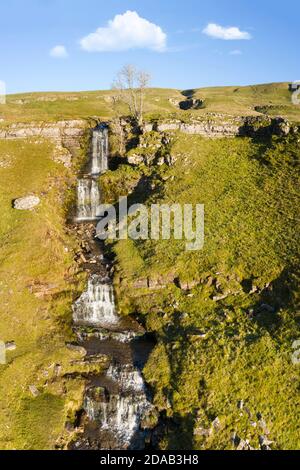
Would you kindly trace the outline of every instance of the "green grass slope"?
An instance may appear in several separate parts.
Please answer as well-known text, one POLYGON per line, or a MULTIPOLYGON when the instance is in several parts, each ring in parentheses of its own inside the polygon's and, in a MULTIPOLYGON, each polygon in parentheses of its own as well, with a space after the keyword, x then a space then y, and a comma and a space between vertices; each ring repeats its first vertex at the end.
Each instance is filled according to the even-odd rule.
POLYGON ((17 350, 7 353, 7 365, 0 365, 0 449, 54 449, 57 439, 64 435, 64 426, 80 402, 82 387, 80 381, 65 379, 64 375, 72 370, 70 360, 78 359, 78 354, 65 348, 65 342, 71 338, 71 304, 76 291, 74 276, 76 269, 73 259, 77 241, 65 231, 65 214, 63 200, 68 190, 68 185, 73 183, 72 175, 61 165, 53 161, 54 145, 41 140, 24 140, 20 141, 0 141, 1 166, 0 171, 0 290, 1 294, 0 315, 0 340, 4 342, 15 341, 17 350), (30 194, 41 197, 41 204, 33 211, 18 211, 12 208, 12 200, 30 194), (39 395, 34 397, 29 386, 37 387, 39 395))
MULTIPOLYGON (((13 122, 44 121, 50 121, 62 119, 87 118, 93 116, 108 120, 113 115, 111 98, 113 91, 95 91, 91 92, 56 93, 30 93, 7 96, 7 105, 0 105, 0 118, 4 119, 1 125, 5 125, 13 122)), ((300 107, 292 104, 291 99, 291 94, 288 89, 288 83, 275 83, 262 85, 239 87, 214 87, 191 90, 194 97, 205 100, 205 108, 191 111, 191 116, 200 116, 211 112, 238 115, 256 115, 260 114, 281 115, 292 120, 300 121, 300 107)), ((166 116, 174 113, 179 116, 187 113, 180 112, 176 103, 186 99, 180 90, 168 89, 156 89, 152 88, 147 90, 146 97, 145 111, 148 116, 155 114, 166 116)))
POLYGON ((115 253, 117 269, 116 283, 120 308, 125 313, 140 314, 148 329, 156 333, 158 344, 145 369, 146 378, 155 390, 155 403, 166 417, 167 431, 161 445, 166 448, 227 449, 235 448, 231 437, 236 434, 239 439, 248 440, 253 448, 259 448, 262 436, 273 442, 273 449, 299 449, 299 366, 292 364, 293 341, 299 339, 298 283, 299 279, 299 135, 257 142, 247 138, 210 140, 175 133, 170 151, 176 162, 173 167, 161 166, 129 168, 125 165, 101 178, 108 198, 112 201, 126 192, 122 185, 127 184, 131 200, 149 203, 205 204, 205 245, 201 251, 186 252, 184 241, 174 240, 155 241, 147 240, 111 242, 110 247, 115 253), (149 278, 153 289, 137 288, 138 281, 149 278), (141 178, 148 178, 149 186, 137 185, 141 178), (192 287, 188 290, 180 289, 187 284, 192 287))
MULTIPOLYGON (((214 140, 206 140, 198 136, 175 134, 168 149, 176 163, 171 167, 154 165, 135 167, 123 165, 101 177, 103 196, 111 203, 130 192, 130 202, 205 203, 205 245, 202 251, 187 253, 182 241, 121 241, 110 246, 116 257, 116 282, 120 310, 125 314, 139 314, 149 330, 157 335, 158 343, 145 369, 146 378, 153 388, 155 403, 165 419, 166 432, 160 446, 167 448, 198 448, 213 449, 234 448, 231 437, 235 432, 240 439, 248 439, 256 449, 263 434, 273 441, 272 448, 287 449, 299 448, 299 368, 291 362, 292 342, 300 337, 297 291, 299 254, 299 135, 267 141, 260 141, 243 138, 214 140), (155 289, 136 289, 136 281, 150 279, 155 289), (190 284, 191 290, 180 289, 186 284, 190 284)), ((0 365, 0 395, 6 399, 0 402, 0 449, 51 449, 63 446, 69 436, 64 427, 66 421, 73 422, 82 397, 83 382, 77 377, 81 364, 72 363, 79 355, 64 346, 71 337, 71 305, 80 283, 74 259, 77 243, 65 226, 65 200, 74 182, 74 175, 53 160, 54 145, 42 140, 0 141, 0 293, 0 341, 15 341, 18 349, 7 353, 7 365, 0 365), (40 206, 32 212, 18 212, 12 209, 12 199, 34 193, 42 198, 40 206), (39 390, 36 397, 29 389, 33 384, 39 390)), ((154 116, 187 118, 212 113, 243 115, 278 114, 300 123, 299 106, 292 105, 287 83, 244 87, 224 87, 193 90, 194 97, 205 100, 205 108, 188 112, 179 111, 176 104, 185 97, 179 90, 153 89, 147 90, 146 119, 154 116)), ((22 122, 97 117, 104 120, 113 117, 110 91, 74 93, 34 93, 8 96, 6 105, 0 105, 0 127, 22 122)))
POLYGON ((291 101, 291 93, 288 88, 288 83, 272 83, 270 84, 265 84, 241 87, 215 87, 199 89, 195 90, 194 97, 204 99, 206 103, 206 111, 237 114, 255 114, 260 113, 275 116, 280 115, 289 119, 299 121, 299 106, 295 106, 291 101))

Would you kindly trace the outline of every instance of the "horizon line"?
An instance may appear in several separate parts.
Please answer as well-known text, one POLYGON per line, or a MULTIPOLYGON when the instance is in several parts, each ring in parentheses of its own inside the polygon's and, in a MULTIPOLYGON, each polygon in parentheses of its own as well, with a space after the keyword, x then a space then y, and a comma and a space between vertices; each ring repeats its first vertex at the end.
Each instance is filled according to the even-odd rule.
MULTIPOLYGON (((253 86, 257 86, 270 85, 274 84, 276 85, 293 83, 293 80, 287 80, 283 81, 258 82, 260 83, 255 82, 246 84, 218 85, 201 86, 185 88, 173 88, 163 87, 159 86, 147 87, 147 89, 152 90, 172 90, 181 92, 189 90, 197 90, 213 88, 229 88, 236 87, 245 88, 253 86)), ((92 89, 70 90, 34 90, 22 91, 18 92, 6 93, 6 96, 24 95, 27 94, 52 93, 56 94, 65 93, 82 93, 105 92, 112 92, 113 90, 109 88, 101 89, 96 89, 92 89)))

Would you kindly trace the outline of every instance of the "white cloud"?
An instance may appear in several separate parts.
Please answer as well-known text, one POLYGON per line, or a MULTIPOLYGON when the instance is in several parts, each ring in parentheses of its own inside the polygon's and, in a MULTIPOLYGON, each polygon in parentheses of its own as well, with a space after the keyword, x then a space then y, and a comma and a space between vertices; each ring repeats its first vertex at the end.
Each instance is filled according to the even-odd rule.
POLYGON ((166 49, 166 44, 167 36, 163 31, 160 26, 156 25, 141 17, 134 11, 128 11, 123 14, 116 15, 113 19, 108 22, 107 26, 98 28, 96 31, 81 39, 80 42, 82 49, 91 52, 117 51, 121 51, 138 48, 145 48, 161 52, 166 49))
POLYGON ((228 53, 231 55, 242 55, 242 51, 238 49, 234 50, 233 50, 228 53))
POLYGON ((241 31, 238 27, 223 27, 217 24, 213 23, 209 23, 203 31, 203 33, 211 37, 220 39, 225 40, 247 40, 251 39, 251 34, 245 31, 241 31))
POLYGON ((61 45, 58 45, 54 47, 50 50, 50 56, 54 58, 66 58, 68 57, 68 53, 65 46, 61 45))

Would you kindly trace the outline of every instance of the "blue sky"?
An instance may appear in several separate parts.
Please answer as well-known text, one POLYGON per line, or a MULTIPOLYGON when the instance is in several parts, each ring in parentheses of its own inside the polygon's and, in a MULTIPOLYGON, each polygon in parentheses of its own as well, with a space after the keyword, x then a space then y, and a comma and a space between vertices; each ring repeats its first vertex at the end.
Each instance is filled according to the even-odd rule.
POLYGON ((88 90, 109 88, 117 72, 124 64, 131 63, 152 73, 152 86, 179 88, 183 89, 203 86, 226 85, 242 85, 275 81, 286 81, 300 79, 298 52, 299 34, 300 2, 293 0, 286 2, 275 0, 187 0, 180 2, 173 0, 83 0, 11 0, 0 3, 0 80, 6 81, 7 93, 27 91, 62 90, 88 90))

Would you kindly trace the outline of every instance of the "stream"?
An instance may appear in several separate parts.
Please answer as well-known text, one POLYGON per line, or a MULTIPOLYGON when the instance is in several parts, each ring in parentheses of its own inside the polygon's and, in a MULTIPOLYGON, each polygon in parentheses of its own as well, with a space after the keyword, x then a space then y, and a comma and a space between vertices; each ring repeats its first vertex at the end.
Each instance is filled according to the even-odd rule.
POLYGON ((107 125, 102 124, 92 131, 91 147, 87 165, 78 179, 77 190, 77 207, 74 227, 81 238, 83 250, 83 268, 88 274, 88 283, 86 291, 73 304, 73 323, 79 346, 83 347, 87 354, 85 360, 91 361, 105 355, 108 359, 106 369, 99 375, 88 377, 86 387, 83 407, 81 411, 79 424, 82 432, 71 445, 71 449, 84 450, 140 450, 151 445, 151 432, 149 422, 154 409, 151 403, 151 396, 143 380, 142 370, 154 345, 153 341, 135 320, 118 316, 111 274, 113 265, 104 257, 102 244, 95 236, 101 201, 101 189, 98 183, 99 176, 108 170, 109 148, 109 134, 107 125))

